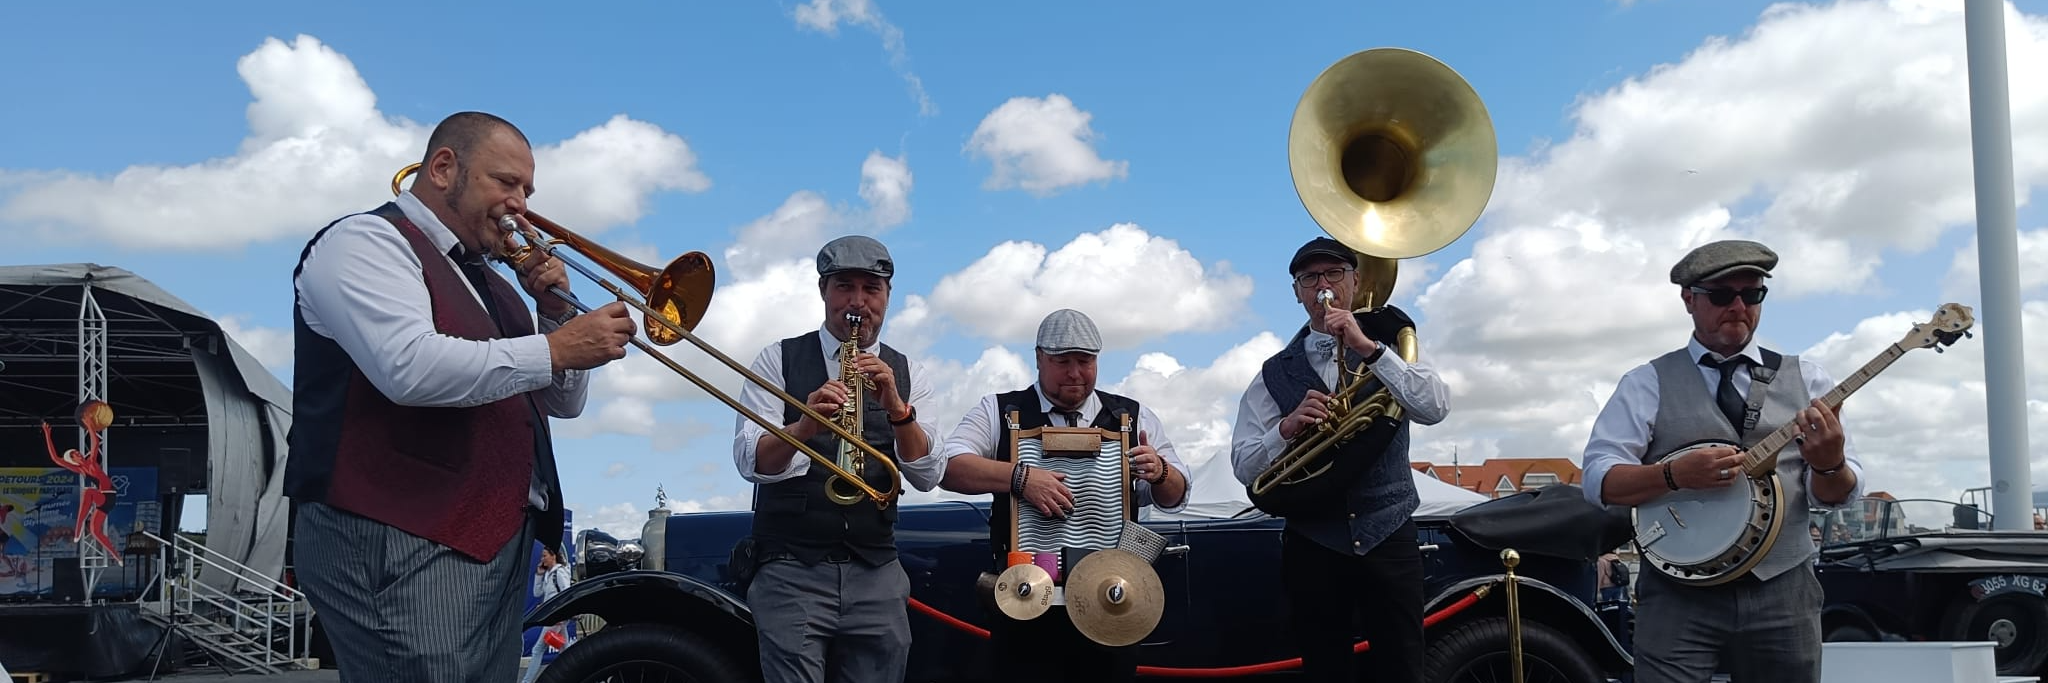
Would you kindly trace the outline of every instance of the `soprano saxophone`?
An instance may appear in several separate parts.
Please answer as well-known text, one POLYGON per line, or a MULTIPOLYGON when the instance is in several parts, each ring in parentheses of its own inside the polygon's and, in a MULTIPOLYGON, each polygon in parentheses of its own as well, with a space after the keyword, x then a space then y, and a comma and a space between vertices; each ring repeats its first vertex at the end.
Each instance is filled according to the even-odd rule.
MULTIPOLYGON (((861 373, 857 366, 857 359, 860 352, 860 332, 863 319, 859 314, 848 313, 844 316, 849 324, 849 333, 837 352, 841 380, 848 388, 848 398, 833 416, 834 421, 849 434, 863 435, 863 406, 865 392, 875 388, 872 380, 861 373)), ((865 480, 865 457, 862 449, 842 439, 836 453, 835 463, 839 469, 862 481, 865 480)), ((827 479, 826 494, 834 502, 841 505, 851 505, 867 498, 863 491, 838 473, 827 479)))

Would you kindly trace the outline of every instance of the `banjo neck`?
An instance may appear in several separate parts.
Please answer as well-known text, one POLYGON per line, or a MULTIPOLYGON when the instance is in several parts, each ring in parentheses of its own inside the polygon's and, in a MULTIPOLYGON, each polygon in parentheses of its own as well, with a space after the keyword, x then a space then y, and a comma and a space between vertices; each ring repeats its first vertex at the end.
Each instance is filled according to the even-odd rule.
MULTIPOLYGON (((1776 469, 1779 452, 1798 437, 1798 419, 1793 419, 1783 424, 1750 447, 1745 457, 1744 472, 1754 478, 1766 476, 1776 469)), ((1837 410, 1846 398, 1865 385, 1909 350, 1894 342, 1850 376, 1846 377, 1820 399, 1830 410, 1837 410)))

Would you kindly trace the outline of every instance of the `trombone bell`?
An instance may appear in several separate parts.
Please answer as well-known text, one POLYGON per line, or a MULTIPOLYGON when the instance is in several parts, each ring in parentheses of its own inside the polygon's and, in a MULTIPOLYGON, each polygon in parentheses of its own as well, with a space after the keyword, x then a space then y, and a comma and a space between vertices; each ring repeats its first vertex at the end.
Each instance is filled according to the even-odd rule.
POLYGON ((1482 101, 1466 81, 1446 65, 1422 53, 1400 48, 1377 48, 1352 54, 1325 69, 1310 85, 1298 103, 1289 128, 1289 163, 1295 188, 1309 214, 1329 235, 1364 255, 1393 260, 1427 255, 1457 240, 1476 221, 1491 195, 1497 170, 1497 149, 1493 126, 1482 101))

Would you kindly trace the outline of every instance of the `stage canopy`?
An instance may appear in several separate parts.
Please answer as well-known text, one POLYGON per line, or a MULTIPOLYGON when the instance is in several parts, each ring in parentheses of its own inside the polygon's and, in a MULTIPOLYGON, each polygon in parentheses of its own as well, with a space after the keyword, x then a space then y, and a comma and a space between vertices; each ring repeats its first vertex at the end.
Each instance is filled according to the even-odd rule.
MULTIPOLYGON (((287 538, 288 506, 281 492, 292 406, 290 390, 202 312, 126 269, 90 264, 0 266, 0 415, 0 467, 52 467, 39 424, 47 421, 59 434, 57 448, 70 448, 79 432, 74 418, 82 385, 102 374, 116 420, 107 431, 106 466, 156 468, 156 498, 167 502, 159 534, 174 530, 184 494, 205 493, 208 501, 206 538, 209 548, 271 576, 281 575, 287 538), (105 366, 81 361, 81 347, 96 319, 104 319, 105 366), (89 291, 98 316, 84 302, 89 291)), ((130 492, 127 499, 150 499, 145 492, 130 492)))

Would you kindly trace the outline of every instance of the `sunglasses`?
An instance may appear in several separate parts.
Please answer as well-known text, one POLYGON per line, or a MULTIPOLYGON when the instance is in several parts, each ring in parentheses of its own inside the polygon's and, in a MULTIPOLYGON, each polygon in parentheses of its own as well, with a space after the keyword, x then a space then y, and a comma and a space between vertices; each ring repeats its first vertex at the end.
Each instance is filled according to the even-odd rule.
POLYGON ((1692 293, 1705 295, 1711 304, 1718 306, 1729 306, 1738 296, 1746 305, 1755 306, 1764 301, 1768 290, 1767 286, 1761 286, 1739 290, 1728 288, 1709 288, 1694 286, 1688 288, 1692 293))

